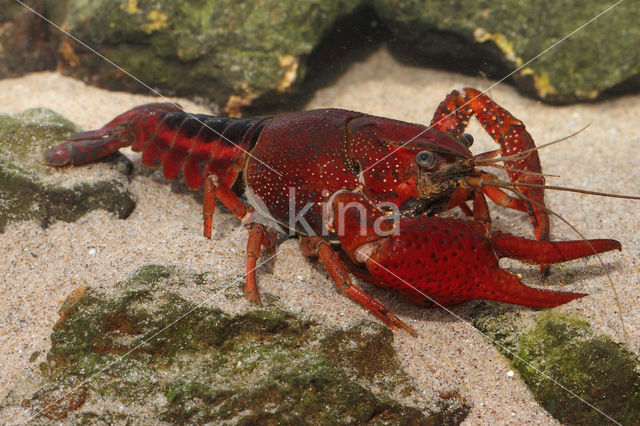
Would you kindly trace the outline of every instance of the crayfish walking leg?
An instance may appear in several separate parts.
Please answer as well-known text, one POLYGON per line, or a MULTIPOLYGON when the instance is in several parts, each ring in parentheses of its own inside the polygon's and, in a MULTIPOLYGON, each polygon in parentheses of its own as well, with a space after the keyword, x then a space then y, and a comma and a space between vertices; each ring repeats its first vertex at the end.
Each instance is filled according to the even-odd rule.
MULTIPOLYGON (((224 182, 216 175, 210 175, 205 179, 203 206, 203 216, 204 228, 203 233, 206 238, 211 239, 212 227, 212 218, 215 208, 215 199, 216 197, 244 223, 250 222, 252 214, 251 209, 246 207, 224 182)), ((261 303, 257 287, 256 274, 255 270, 262 246, 272 251, 275 249, 275 233, 259 223, 249 223, 249 236, 247 244, 247 261, 245 293, 248 299, 259 304, 261 303)))
POLYGON ((319 257, 325 266, 336 286, 351 298, 356 301, 379 317, 389 326, 394 330, 403 329, 412 335, 417 336, 416 331, 402 321, 386 307, 352 283, 350 276, 337 255, 328 242, 319 237, 305 237, 300 240, 301 251, 308 257, 319 257))

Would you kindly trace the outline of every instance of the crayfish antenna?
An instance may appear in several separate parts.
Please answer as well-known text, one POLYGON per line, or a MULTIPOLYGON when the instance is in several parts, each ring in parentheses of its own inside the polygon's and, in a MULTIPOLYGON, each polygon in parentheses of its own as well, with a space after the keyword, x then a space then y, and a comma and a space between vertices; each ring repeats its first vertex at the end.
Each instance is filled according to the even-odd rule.
POLYGON ((498 180, 494 180, 489 183, 485 183, 480 186, 493 186, 500 187, 512 190, 517 187, 522 187, 546 189, 578 193, 588 195, 600 196, 614 198, 633 200, 640 200, 640 196, 636 196, 623 194, 619 194, 596 191, 552 185, 543 185, 527 183, 514 183, 498 180))
POLYGON ((502 165, 498 164, 490 163, 485 164, 481 162, 474 162, 473 165, 476 166, 482 166, 491 167, 507 171, 519 172, 517 173, 532 175, 546 177, 560 177, 560 175, 547 174, 538 172, 535 172, 523 169, 512 168, 502 165))
MULTIPOLYGON (((481 163, 492 163, 504 161, 512 161, 524 158, 531 153, 567 140, 579 134, 585 130, 591 125, 589 123, 579 130, 571 134, 556 140, 546 143, 510 156, 506 156, 491 158, 483 159, 481 163)), ((473 157, 475 158, 483 154, 479 154, 473 157)))

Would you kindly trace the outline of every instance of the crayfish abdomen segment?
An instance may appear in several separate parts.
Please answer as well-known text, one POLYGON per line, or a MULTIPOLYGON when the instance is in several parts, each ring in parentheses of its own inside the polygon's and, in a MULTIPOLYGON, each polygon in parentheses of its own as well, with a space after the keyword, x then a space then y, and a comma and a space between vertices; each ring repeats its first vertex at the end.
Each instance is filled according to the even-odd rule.
POLYGON ((233 185, 243 165, 245 155, 255 144, 268 119, 236 119, 186 113, 173 104, 147 104, 132 109, 122 114, 98 130, 83 132, 71 136, 69 141, 51 148, 44 154, 45 162, 51 165, 80 164, 99 159, 123 147, 131 146, 132 150, 142 152, 142 164, 152 167, 161 167, 165 176, 170 179, 175 179, 182 170, 187 184, 192 189, 201 188, 206 176, 213 174, 220 176, 228 186, 233 185))
POLYGON ((146 122, 140 129, 137 122, 134 126, 134 132, 137 136, 132 147, 133 151, 142 151, 142 163, 151 167, 161 167, 166 178, 175 179, 182 169, 187 185, 192 189, 201 188, 207 175, 215 174, 224 179, 226 184, 232 186, 242 166, 245 154, 253 147, 265 120, 255 119, 239 119, 209 116, 200 114, 194 115, 180 111, 158 116, 153 124, 146 122))

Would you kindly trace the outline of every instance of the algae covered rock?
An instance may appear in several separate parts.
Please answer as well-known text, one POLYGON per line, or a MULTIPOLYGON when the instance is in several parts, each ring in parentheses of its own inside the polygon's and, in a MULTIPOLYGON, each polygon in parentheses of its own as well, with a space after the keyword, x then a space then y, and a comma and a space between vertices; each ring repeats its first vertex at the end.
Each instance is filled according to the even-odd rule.
POLYGON ((127 188, 127 178, 118 165, 117 155, 113 157, 115 163, 94 165, 84 171, 73 170, 68 168, 62 171, 44 165, 42 161, 42 152, 48 147, 61 142, 71 133, 78 130, 75 125, 54 112, 49 110, 36 108, 12 115, 0 114, 0 233, 4 230, 8 222, 34 219, 44 226, 55 220, 73 221, 91 210, 104 209, 114 213, 121 218, 127 217, 135 206, 134 198, 127 188))
POLYGON ((170 0, 70 0, 66 1, 36 0, 29 5, 88 46, 78 43, 13 0, 0 0, 0 9, 8 11, 0 18, 0 76, 17 75, 31 70, 52 69, 54 55, 59 71, 106 88, 144 92, 154 88, 166 95, 196 97, 217 103, 236 116, 246 106, 272 107, 291 99, 299 91, 310 67, 319 66, 315 78, 331 74, 330 65, 335 57, 359 56, 351 49, 387 40, 393 50, 415 63, 442 66, 449 70, 477 74, 482 71, 497 79, 502 78, 524 65, 511 79, 522 90, 546 101, 560 103, 595 99, 603 93, 619 93, 640 88, 640 3, 627 1, 614 4, 606 0, 564 0, 532 4, 524 0, 473 1, 460 0, 453 3, 441 0, 248 0, 240 2, 229 0, 174 1, 170 0), (91 50, 99 51, 109 62, 91 50))
POLYGON ((387 424, 457 424, 464 419, 469 409, 458 396, 445 399, 428 399, 414 387, 403 372, 393 350, 390 331, 374 323, 364 322, 346 330, 334 330, 272 305, 257 307, 242 298, 229 297, 242 292, 241 278, 203 284, 201 275, 192 275, 171 267, 149 264, 106 292, 80 288, 66 299, 51 338, 51 348, 40 366, 41 376, 24 380, 0 405, 0 416, 25 410, 39 421, 64 420, 68 422, 193 423, 215 423, 246 424, 250 423, 387 424))
MULTIPOLYGON (((266 99, 288 91, 301 80, 305 73, 306 58, 337 19, 353 11, 362 0, 316 0, 300 2, 289 0, 252 0, 240 2, 232 0, 201 0, 194 2, 166 0, 143 1, 123 0, 118 1, 106 0, 92 1, 70 0, 65 19, 60 23, 71 32, 147 85, 160 89, 163 93, 208 98, 234 112, 258 98, 266 99)), ((61 50, 61 64, 65 73, 105 87, 142 91, 148 90, 108 62, 71 40, 63 40, 61 50)))
POLYGON ((348 50, 354 39, 389 40, 392 49, 408 50, 411 60, 423 64, 440 64, 451 70, 475 73, 483 70, 496 78, 501 78, 522 66, 513 76, 513 81, 522 90, 549 102, 568 102, 593 99, 612 88, 640 88, 640 3, 622 2, 593 20, 613 4, 605 0, 565 0, 535 4, 522 0, 473 1, 463 0, 453 3, 440 0, 310 0, 301 2, 276 0, 200 0, 196 2, 161 0, 103 0, 97 1, 71 0, 63 4, 48 1, 48 14, 66 29, 118 65, 120 70, 83 46, 59 34, 58 65, 66 73, 103 87, 142 91, 149 90, 128 76, 123 70, 164 93, 200 97, 225 106, 227 111, 236 114, 245 106, 259 104, 276 105, 287 98, 283 94, 297 91, 307 72, 310 58, 321 50, 322 43, 330 40, 329 52, 348 50), (381 29, 373 31, 357 19, 363 16, 381 29), (338 25, 346 20, 354 25, 338 25), (371 38, 372 33, 387 35, 371 38))
POLYGON ((595 333, 586 321, 577 317, 557 313, 553 311, 546 311, 540 314, 532 326, 525 326, 517 314, 487 315, 479 314, 473 324, 490 337, 518 371, 540 404, 558 420, 567 424, 603 424, 612 419, 621 424, 636 424, 640 416, 640 360, 632 353, 606 336, 595 333))
POLYGON ((374 10, 397 38, 411 44, 411 51, 418 62, 430 62, 436 58, 454 72, 456 66, 468 66, 471 60, 476 67, 484 68, 497 78, 501 78, 523 65, 513 76, 518 87, 544 100, 552 102, 567 102, 595 99, 605 90, 624 83, 639 86, 640 74, 640 25, 640 2, 621 2, 598 18, 594 18, 611 7, 613 2, 605 0, 576 1, 566 0, 538 3, 522 0, 473 1, 463 0, 452 3, 439 0, 373 0, 374 10))

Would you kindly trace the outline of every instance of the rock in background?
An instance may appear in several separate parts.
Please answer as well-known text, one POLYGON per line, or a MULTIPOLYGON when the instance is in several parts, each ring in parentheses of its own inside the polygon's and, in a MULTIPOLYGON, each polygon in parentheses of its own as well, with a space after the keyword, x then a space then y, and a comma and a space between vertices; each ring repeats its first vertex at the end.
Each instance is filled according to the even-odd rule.
MULTIPOLYGON (((337 19, 353 12, 360 0, 307 1, 302 2, 277 0, 260 1, 208 0, 193 2, 166 0, 142 1, 79 1, 71 0, 62 23, 63 27, 149 86, 160 89, 164 93, 205 98, 224 106, 232 113, 260 98, 264 102, 290 90, 301 82, 305 74, 306 59, 337 19)), ((147 89, 89 50, 67 38, 61 38, 59 63, 64 72, 88 82, 109 88, 143 91, 147 89)))
POLYGON ((512 76, 518 89, 549 102, 563 103, 596 99, 605 91, 623 83, 640 88, 640 51, 637 47, 640 42, 640 4, 636 2, 623 2, 590 23, 592 19, 615 3, 607 0, 578 1, 574 0, 533 2, 522 0, 485 1, 461 0, 452 3, 435 0, 373 0, 375 10, 399 40, 412 44, 416 62, 442 61, 452 71, 476 72, 482 68, 494 78, 500 79, 522 66, 526 65, 512 76))
MULTIPOLYGON (((493 78, 501 78, 526 63, 511 79, 522 91, 549 102, 563 103, 596 99, 604 93, 619 93, 640 88, 640 25, 640 4, 624 1, 531 63, 527 62, 608 8, 613 3, 604 0, 543 2, 533 5, 527 1, 498 0, 493 2, 421 0, 384 1, 372 0, 311 0, 300 2, 276 0, 202 0, 195 2, 160 0, 101 0, 97 1, 69 0, 65 2, 29 2, 63 28, 148 85, 166 94, 203 98, 223 106, 234 115, 247 105, 273 107, 299 96, 311 64, 317 64, 311 79, 322 78, 337 56, 353 56, 355 47, 387 40, 400 55, 414 63, 443 67, 455 71, 477 74, 481 70, 493 78)), ((27 34, 46 32, 28 43, 33 50, 41 39, 56 39, 58 68, 66 74, 106 88, 148 92, 147 88, 88 49, 49 25, 20 10, 13 3, 10 14, 19 15, 27 34)), ((24 51, 5 47, 5 56, 24 57, 24 51)), ((3 27, 5 36, 16 32, 16 24, 7 21, 3 27)))

